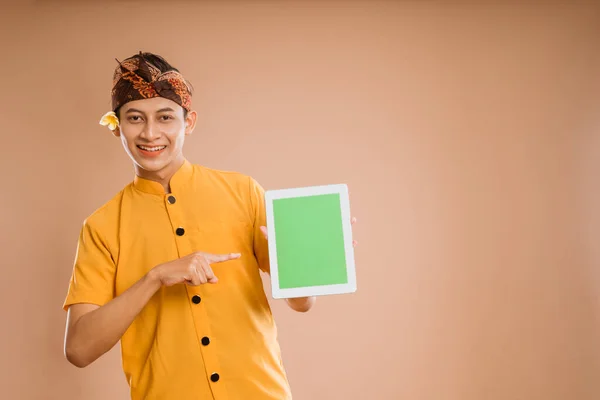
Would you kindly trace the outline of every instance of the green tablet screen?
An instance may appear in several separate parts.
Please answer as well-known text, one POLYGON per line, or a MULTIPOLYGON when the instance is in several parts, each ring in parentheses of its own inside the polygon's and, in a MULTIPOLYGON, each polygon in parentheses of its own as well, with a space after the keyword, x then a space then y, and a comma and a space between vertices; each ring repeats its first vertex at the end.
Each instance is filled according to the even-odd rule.
POLYGON ((348 280, 344 242, 340 197, 339 193, 298 197, 273 199, 273 215, 275 223, 275 232, 277 247, 277 260, 280 289, 286 289, 311 286, 346 284, 348 280))

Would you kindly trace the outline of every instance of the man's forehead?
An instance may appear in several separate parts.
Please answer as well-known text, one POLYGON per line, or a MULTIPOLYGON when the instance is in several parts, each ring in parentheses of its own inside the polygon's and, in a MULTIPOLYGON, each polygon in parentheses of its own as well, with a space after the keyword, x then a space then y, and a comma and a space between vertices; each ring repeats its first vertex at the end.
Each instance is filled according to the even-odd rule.
POLYGON ((134 112, 132 111, 147 113, 153 113, 165 111, 174 111, 183 110, 183 108, 173 101, 165 98, 159 97, 154 98, 144 99, 131 101, 127 103, 122 106, 122 111, 125 112, 134 112))

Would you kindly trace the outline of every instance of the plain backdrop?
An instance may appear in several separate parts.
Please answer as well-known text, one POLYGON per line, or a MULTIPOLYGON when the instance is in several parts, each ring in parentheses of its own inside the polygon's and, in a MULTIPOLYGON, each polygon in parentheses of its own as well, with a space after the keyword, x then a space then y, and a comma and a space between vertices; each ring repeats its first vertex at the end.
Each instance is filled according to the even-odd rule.
POLYGON ((84 219, 133 179, 133 168, 120 143, 97 121, 110 107, 110 84, 115 63, 142 50, 162 54, 195 85, 194 107, 199 113, 199 125, 184 147, 188 160, 214 168, 240 171, 255 177, 266 189, 346 182, 350 189, 352 213, 359 219, 355 228, 358 289, 354 295, 322 297, 308 314, 296 314, 279 301, 272 301, 286 367, 296 400, 592 400, 600 398, 600 179, 600 6, 599 2, 498 1, 39 1, 4 2, 0 11, 1 53, 1 256, 0 399, 126 399, 129 393, 121 367, 118 346, 85 370, 68 365, 62 354, 65 313, 61 310, 71 272, 78 232, 84 219))

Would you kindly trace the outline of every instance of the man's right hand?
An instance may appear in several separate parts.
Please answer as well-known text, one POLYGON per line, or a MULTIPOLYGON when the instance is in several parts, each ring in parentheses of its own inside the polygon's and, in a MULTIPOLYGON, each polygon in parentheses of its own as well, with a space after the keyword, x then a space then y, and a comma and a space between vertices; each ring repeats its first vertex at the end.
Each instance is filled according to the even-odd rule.
POLYGON ((216 283, 218 279, 211 268, 211 264, 223 262, 240 258, 241 254, 239 253, 222 254, 218 255, 201 252, 196 252, 180 258, 166 263, 158 265, 149 272, 149 276, 157 280, 163 286, 171 286, 176 284, 185 283, 191 285, 199 285, 207 283, 216 283))

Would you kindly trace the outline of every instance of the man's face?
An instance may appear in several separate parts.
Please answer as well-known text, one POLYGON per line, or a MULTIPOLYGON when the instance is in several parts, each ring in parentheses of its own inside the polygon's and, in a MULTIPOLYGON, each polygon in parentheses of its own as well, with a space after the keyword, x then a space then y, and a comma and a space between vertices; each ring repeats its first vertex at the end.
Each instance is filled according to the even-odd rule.
POLYGON ((148 172, 159 172, 172 163, 183 159, 182 149, 185 136, 191 133, 194 127, 196 114, 192 111, 184 118, 184 109, 176 103, 166 98, 157 97, 153 98, 133 101, 124 104, 119 111, 120 133, 117 129, 116 135, 120 137, 127 153, 138 167, 148 172))

